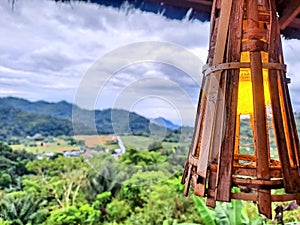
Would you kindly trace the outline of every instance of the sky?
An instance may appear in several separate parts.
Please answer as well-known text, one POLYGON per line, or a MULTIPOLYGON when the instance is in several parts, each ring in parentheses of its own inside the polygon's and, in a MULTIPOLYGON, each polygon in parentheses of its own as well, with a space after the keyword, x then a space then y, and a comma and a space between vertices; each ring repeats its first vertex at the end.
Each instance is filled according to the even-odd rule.
MULTIPOLYGON (((207 59, 209 23, 203 23, 197 20, 189 20, 189 12, 183 20, 174 20, 168 19, 161 15, 129 9, 125 7, 118 9, 87 3, 74 2, 70 5, 46 0, 17 0, 13 11, 11 1, 5 0, 0 0, 0 97, 11 96, 24 98, 32 101, 43 100, 51 102, 57 102, 63 100, 77 104, 81 107, 93 109, 121 108, 136 112, 149 118, 164 117, 180 125, 193 125, 201 82, 201 67, 207 59)), ((300 110, 300 79, 297 79, 297 71, 300 71, 300 40, 283 40, 285 61, 288 66, 288 75, 291 79, 290 90, 295 112, 300 110)))

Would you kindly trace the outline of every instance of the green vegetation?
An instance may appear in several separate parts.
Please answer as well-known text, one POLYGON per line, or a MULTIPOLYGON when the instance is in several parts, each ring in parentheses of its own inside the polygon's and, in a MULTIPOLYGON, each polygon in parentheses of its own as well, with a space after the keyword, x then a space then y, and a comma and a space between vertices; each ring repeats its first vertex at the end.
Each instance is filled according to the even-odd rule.
POLYGON ((54 141, 50 143, 47 143, 39 141, 31 141, 28 145, 28 143, 16 145, 11 145, 12 149, 15 150, 22 150, 26 149, 27 152, 30 152, 35 154, 39 154, 47 152, 58 152, 56 153, 73 150, 78 150, 81 148, 80 147, 76 145, 72 145, 66 141, 62 139, 59 138, 54 141))
MULTIPOLYGON (((234 200, 230 203, 218 203, 214 210, 206 207, 203 199, 191 195, 187 197, 183 196, 183 187, 180 183, 183 163, 185 162, 192 133, 190 127, 172 131, 168 130, 162 139, 150 135, 149 126, 149 120, 136 114, 131 114, 123 110, 110 110, 96 111, 96 123, 98 131, 108 134, 112 131, 112 127, 121 134, 127 152, 120 154, 115 150, 119 148, 116 136, 83 135, 71 137, 70 118, 70 111, 73 106, 66 102, 54 103, 39 102, 31 103, 25 100, 10 98, 0 98, 0 112, 2 116, 0 120, 0 139, 6 140, 9 145, 0 142, 0 225, 67 225, 71 224, 78 225, 182 225, 247 224, 251 225, 260 224, 272 224, 272 222, 259 215, 253 203, 234 200), (71 150, 88 150, 92 152, 91 156, 79 155, 72 157, 64 157, 62 153, 71 150), (130 122, 130 132, 120 120, 115 120, 116 124, 112 124, 113 118, 123 118, 127 116, 130 122), (37 157, 46 152, 57 153, 48 157, 37 157)), ((251 140, 252 135, 249 131, 249 120, 243 119, 241 127, 241 149, 243 153, 249 154, 253 152, 251 140)), ((300 221, 299 209, 285 212, 285 222, 300 221)), ((271 154, 272 158, 276 157, 276 151, 272 150, 271 154)), ((91 112, 79 109, 83 115, 91 112)), ((297 119, 300 114, 295 114, 297 119)))
MULTIPOLYGON (((167 152, 162 142, 149 142, 148 149, 141 150, 129 149, 117 160, 109 153, 99 153, 88 159, 81 157, 65 157, 61 156, 36 160, 33 154, 22 151, 14 151, 7 145, 1 142, 0 147, 2 158, 1 163, 3 170, 0 182, 2 192, 0 196, 0 224, 33 225, 37 224, 46 225, 58 224, 63 225, 99 225, 182 225, 247 224, 251 225, 260 224, 271 224, 271 222, 258 215, 256 207, 253 203, 234 200, 230 203, 218 203, 215 210, 206 207, 203 199, 194 196, 184 197, 183 192, 184 186, 180 184, 180 179, 182 167, 178 164, 186 155, 187 147, 176 146, 173 152, 167 152), (12 162, 12 158, 20 160, 12 162)), ((300 219, 296 211, 286 212, 285 221, 294 221, 300 219)))
MULTIPOLYGON (((40 134, 44 136, 57 136, 64 135, 68 136, 73 135, 73 125, 77 125, 75 127, 76 135, 93 135, 93 125, 90 124, 90 118, 95 118, 95 123, 98 134, 109 134, 128 135, 149 136, 151 135, 150 126, 150 120, 133 112, 129 112, 125 110, 116 109, 96 110, 94 111, 82 109, 77 106, 64 101, 56 103, 50 103, 42 101, 32 102, 19 98, 7 97, 5 98, 0 98, 0 140, 9 142, 16 137, 20 137, 33 136, 37 134, 40 134), (72 111, 80 123, 72 124, 72 111)), ((177 130, 173 131, 167 128, 166 140, 171 141, 178 141, 180 137, 181 132, 177 130)), ((159 133, 165 131, 165 128, 156 124, 151 124, 151 130, 154 130, 159 133)))
POLYGON ((29 172, 26 166, 27 163, 35 158, 36 157, 32 154, 25 151, 14 151, 7 145, 1 142, 0 143, 0 170, 1 168, 0 177, 0 189, 11 189, 20 187, 20 178, 24 175, 29 174, 29 172))
POLYGON ((6 140, 12 137, 18 136, 20 137, 33 136, 36 134, 41 134, 45 136, 71 135, 72 135, 72 124, 68 120, 58 119, 54 117, 43 115, 39 115, 31 113, 24 112, 17 109, 11 108, 4 108, 1 105, 0 110, 0 140, 6 140))
POLYGON ((138 136, 122 136, 122 138, 123 142, 126 147, 127 148, 131 148, 139 150, 145 150, 154 140, 150 138, 146 137, 138 136))
POLYGON ((164 140, 162 141, 157 141, 157 138, 146 137, 140 136, 135 136, 131 135, 129 136, 122 136, 122 139, 126 148, 131 148, 141 150, 151 150, 151 145, 156 144, 161 145, 162 148, 168 151, 172 151, 175 147, 182 146, 186 147, 188 148, 190 143, 187 141, 181 143, 175 142, 169 142, 164 140))
MULTIPOLYGON (((67 158, 60 156, 53 159, 46 158, 39 160, 34 159, 33 155, 22 151, 14 151, 6 145, 1 143, 1 150, 3 155, 27 153, 28 160, 22 164, 25 170, 20 173, 15 172, 12 176, 19 179, 19 184, 2 187, 3 192, 0 199, 0 215, 3 221, 9 224, 103 224, 163 224, 177 222, 198 222, 202 220, 195 209, 192 197, 186 198, 182 195, 182 187, 180 183, 179 174, 172 174, 165 157, 158 148, 154 151, 141 151, 130 149, 116 161, 110 154, 99 154, 88 160, 81 157, 73 157, 67 158)), ((7 160, 3 163, 8 163, 7 168, 11 165, 7 160)))
POLYGON ((106 149, 113 150, 119 148, 118 143, 115 136, 100 136, 96 135, 86 136, 80 136, 70 137, 66 136, 50 137, 44 137, 38 134, 38 138, 33 137, 31 138, 19 138, 17 142, 15 141, 10 141, 10 147, 14 150, 25 150, 28 152, 36 154, 40 154, 49 152, 58 153, 62 153, 68 151, 84 149, 84 150, 91 149, 95 149, 96 151, 100 151, 104 152, 106 149))

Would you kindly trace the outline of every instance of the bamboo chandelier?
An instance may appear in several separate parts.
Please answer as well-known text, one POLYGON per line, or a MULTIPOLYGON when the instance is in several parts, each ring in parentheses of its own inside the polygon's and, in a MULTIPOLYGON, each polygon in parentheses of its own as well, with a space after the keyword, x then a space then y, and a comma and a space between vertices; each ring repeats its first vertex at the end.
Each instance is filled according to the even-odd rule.
POLYGON ((278 201, 300 200, 299 155, 299 142, 288 87, 289 81, 286 77, 286 67, 283 62, 282 47, 275 0, 214 0, 212 8, 211 21, 210 46, 207 64, 203 71, 204 77, 198 107, 194 135, 181 183, 185 183, 185 195, 187 195, 191 184, 197 196, 207 197, 206 205, 215 207, 217 201, 229 202, 233 199, 237 199, 257 202, 259 212, 271 218, 272 214, 271 203, 278 201), (241 125, 245 121, 249 121, 249 130, 254 151, 246 151, 242 148, 241 137, 241 125), (284 188, 285 194, 274 194, 274 190, 284 188), (241 192, 235 193, 231 192, 234 186, 239 187, 241 192), (278 158, 274 157, 271 153, 272 149, 278 152, 278 158), (274 148, 270 147, 272 141, 276 143, 274 148), (275 141, 271 140, 273 134, 275 141))

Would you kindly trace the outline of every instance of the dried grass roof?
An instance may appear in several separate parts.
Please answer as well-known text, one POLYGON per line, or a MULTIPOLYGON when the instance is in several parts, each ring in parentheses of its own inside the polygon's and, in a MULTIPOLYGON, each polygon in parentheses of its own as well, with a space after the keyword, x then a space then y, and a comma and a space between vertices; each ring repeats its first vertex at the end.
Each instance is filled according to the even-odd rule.
MULTIPOLYGON (((80 0, 84 1, 117 7, 121 7, 125 3, 129 3, 132 7, 142 9, 140 10, 150 11, 163 14, 167 17, 179 19, 184 17, 188 10, 192 8, 193 10, 191 17, 192 19, 196 18, 202 21, 208 21, 210 18, 210 14, 213 0, 80 0)), ((277 7, 281 29, 281 33, 288 39, 300 39, 300 0, 276 0, 277 7)), ((69 2, 72 0, 56 0, 55 1, 69 2)))
MULTIPOLYGON (((287 38, 293 38, 300 39, 300 0, 276 0, 276 3, 279 17, 279 21, 281 28, 281 33, 287 38)), ((210 14, 213 0, 144 0, 150 2, 155 2, 160 4, 162 3, 169 6, 187 8, 192 8, 195 10, 204 14, 210 14)), ((209 19, 209 16, 206 17, 209 19)))

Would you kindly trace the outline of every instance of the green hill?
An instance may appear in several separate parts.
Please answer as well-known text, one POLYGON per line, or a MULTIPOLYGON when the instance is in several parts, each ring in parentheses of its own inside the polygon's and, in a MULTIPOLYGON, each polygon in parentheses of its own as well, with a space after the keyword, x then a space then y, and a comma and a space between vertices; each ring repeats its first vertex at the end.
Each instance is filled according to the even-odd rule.
POLYGON ((3 97, 5 98, 0 98, 0 104, 2 107, 13 108, 21 110, 21 111, 30 113, 39 114, 50 116, 57 118, 71 120, 72 116, 72 111, 73 105, 65 101, 61 101, 57 103, 51 103, 44 101, 31 102, 27 100, 19 98, 13 97, 3 97))
POLYGON ((0 106, 0 140, 4 140, 9 137, 14 136, 32 136, 39 133, 45 136, 71 135, 72 135, 72 125, 69 120, 59 119, 53 117, 45 115, 40 115, 32 113, 24 112, 18 109, 12 107, 8 107, 0 106))
POLYGON ((166 137, 178 138, 178 134, 174 136, 173 131, 170 130, 157 124, 150 124, 150 120, 133 112, 129 112, 125 110, 117 109, 95 110, 95 111, 83 109, 77 106, 64 101, 56 103, 51 103, 43 101, 31 102, 24 99, 11 97, 0 98, 0 140, 4 140, 13 136, 32 136, 36 134, 41 134, 46 136, 73 135, 73 125, 75 125, 75 134, 94 134, 93 129, 96 125, 97 134, 123 134, 149 136, 154 131, 158 133, 166 132, 166 137), (72 115, 76 115, 76 119, 72 121, 72 115))
MULTIPOLYGON (((0 140, 5 140, 14 136, 20 136, 24 137, 39 134, 46 136, 71 135, 74 133, 78 135, 86 135, 95 134, 95 128, 99 134, 109 134, 130 135, 149 136, 155 134, 163 137, 165 141, 179 141, 179 137, 185 141, 190 140, 193 132, 193 128, 187 127, 181 127, 177 130, 173 130, 166 128, 168 126, 156 122, 152 122, 148 119, 135 113, 120 109, 90 110, 83 109, 77 106, 64 101, 53 103, 42 101, 32 102, 24 99, 11 97, 0 98, 0 140), (76 119, 72 121, 72 114, 76 115, 76 119)), ((241 147, 246 148, 253 148, 253 137, 249 119, 242 119, 240 128, 241 136, 241 147)), ((300 113, 294 113, 299 134, 300 122, 300 113)), ((270 139, 271 137, 271 146, 275 146, 275 141, 274 134, 271 129, 270 139)))

